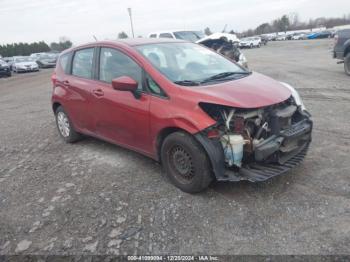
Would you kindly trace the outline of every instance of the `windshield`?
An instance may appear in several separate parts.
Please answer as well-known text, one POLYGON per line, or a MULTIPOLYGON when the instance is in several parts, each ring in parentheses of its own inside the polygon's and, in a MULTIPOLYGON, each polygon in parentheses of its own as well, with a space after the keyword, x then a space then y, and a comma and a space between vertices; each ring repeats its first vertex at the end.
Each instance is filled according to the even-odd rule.
POLYGON ((174 32, 175 37, 178 39, 186 40, 188 41, 195 42, 201 38, 198 35, 191 31, 177 31, 179 32, 174 32))
MULTIPOLYGON (((208 79, 218 75, 222 76, 222 81, 233 80, 225 77, 226 73, 237 74, 245 74, 249 72, 213 51, 199 45, 191 43, 161 43, 159 44, 153 44, 137 46, 136 49, 157 69, 170 80, 177 83, 185 85, 198 85, 208 79), (225 76, 221 74, 225 72, 225 76)), ((217 77, 215 80, 219 80, 217 77)))
POLYGON ((14 60, 14 62, 18 63, 23 62, 32 62, 32 59, 29 57, 16 57, 14 60))

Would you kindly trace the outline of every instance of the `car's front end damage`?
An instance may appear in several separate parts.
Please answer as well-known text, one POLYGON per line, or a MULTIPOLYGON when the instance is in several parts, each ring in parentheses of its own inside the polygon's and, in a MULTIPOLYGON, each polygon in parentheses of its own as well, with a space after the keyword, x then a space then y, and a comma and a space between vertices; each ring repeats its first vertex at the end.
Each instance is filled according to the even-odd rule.
POLYGON ((299 96, 295 90, 286 84, 283 84, 291 90, 292 96, 283 102, 259 108, 249 109, 236 108, 209 103, 200 103, 200 108, 216 121, 216 124, 200 132, 195 135, 197 139, 205 149, 210 159, 215 176, 218 181, 233 181, 248 180, 253 182, 266 180, 274 176, 282 174, 301 163, 305 156, 311 141, 312 125, 312 121, 299 96))

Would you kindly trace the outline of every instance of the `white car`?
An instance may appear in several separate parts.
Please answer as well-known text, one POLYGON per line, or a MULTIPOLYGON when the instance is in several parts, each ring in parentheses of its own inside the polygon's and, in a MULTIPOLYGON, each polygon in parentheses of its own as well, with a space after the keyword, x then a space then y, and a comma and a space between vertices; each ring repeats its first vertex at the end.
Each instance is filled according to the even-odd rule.
POLYGON ((13 59, 12 70, 17 73, 20 72, 28 72, 39 71, 39 67, 38 65, 32 58, 24 56, 14 56, 13 59))
POLYGON ((285 41, 287 39, 286 36, 287 35, 278 35, 275 40, 278 41, 285 41))
POLYGON ((205 35, 203 32, 199 31, 179 30, 172 31, 170 30, 168 31, 163 31, 153 32, 149 34, 148 33, 148 38, 168 38, 186 40, 191 42, 195 42, 205 37, 205 35))
POLYGON ((292 36, 292 40, 302 40, 306 39, 306 34, 300 33, 302 34, 296 34, 292 36))
POLYGON ((261 45, 261 38, 259 37, 247 37, 249 38, 244 38, 240 40, 239 46, 242 48, 247 48, 260 47, 261 45))

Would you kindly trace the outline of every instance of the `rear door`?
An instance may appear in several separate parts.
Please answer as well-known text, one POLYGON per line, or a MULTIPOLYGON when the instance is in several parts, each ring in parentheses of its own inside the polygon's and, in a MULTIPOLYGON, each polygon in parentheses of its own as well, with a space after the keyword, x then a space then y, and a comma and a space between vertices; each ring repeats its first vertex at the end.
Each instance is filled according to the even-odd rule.
POLYGON ((69 90, 69 96, 67 100, 67 106, 68 112, 74 123, 77 127, 85 131, 94 132, 93 117, 91 106, 92 101, 93 97, 92 92, 95 83, 93 79, 94 57, 95 51, 95 47, 83 48, 85 49, 76 50, 73 55, 71 69, 71 74, 66 76, 62 83, 66 86, 67 90, 69 90))
POLYGON ((121 144, 145 153, 150 152, 151 144, 149 137, 149 117, 150 95, 143 91, 143 69, 136 61, 121 51, 114 48, 104 47, 100 47, 99 58, 97 69, 97 79, 95 87, 93 91, 94 95, 93 107, 95 120, 95 127, 96 131, 99 136, 116 143, 121 144), (113 89, 111 83, 113 79, 122 76, 129 76, 138 82, 138 93, 142 95, 136 98, 133 93, 126 91, 120 91, 113 89))

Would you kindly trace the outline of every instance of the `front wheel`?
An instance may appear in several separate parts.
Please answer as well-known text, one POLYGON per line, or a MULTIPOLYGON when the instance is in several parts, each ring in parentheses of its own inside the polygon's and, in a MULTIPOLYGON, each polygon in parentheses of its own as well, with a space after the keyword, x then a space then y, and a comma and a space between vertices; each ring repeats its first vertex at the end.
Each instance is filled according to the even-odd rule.
POLYGON ((81 137, 81 135, 75 131, 71 122, 68 116, 64 110, 62 106, 59 106, 56 111, 55 114, 57 127, 60 134, 63 139, 68 143, 72 143, 78 141, 81 137))
POLYGON ((344 69, 346 74, 350 76, 350 51, 346 56, 344 60, 344 69))
POLYGON ((189 193, 196 193, 202 191, 207 188, 213 179, 213 176, 209 159, 206 153, 199 143, 189 134, 182 132, 175 132, 166 137, 161 149, 161 160, 165 173, 174 185, 183 191, 189 193))

